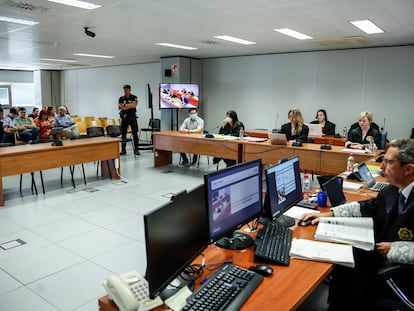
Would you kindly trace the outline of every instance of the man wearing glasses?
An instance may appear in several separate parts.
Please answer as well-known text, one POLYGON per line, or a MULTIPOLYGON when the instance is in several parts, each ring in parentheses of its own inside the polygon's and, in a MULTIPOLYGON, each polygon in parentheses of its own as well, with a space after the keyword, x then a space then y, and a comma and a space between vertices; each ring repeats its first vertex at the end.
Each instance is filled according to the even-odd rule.
MULTIPOLYGON (((313 224, 317 223, 320 217, 372 217, 374 221, 374 227, 376 246, 375 251, 365 251, 354 248, 355 268, 337 266, 333 269, 328 301, 330 302, 329 310, 349 310, 353 308, 371 310, 366 304, 376 297, 391 297, 392 293, 383 280, 379 279, 377 275, 378 268, 388 262, 406 264, 414 264, 414 141, 409 139, 392 141, 383 159, 381 166, 385 178, 391 184, 380 191, 376 199, 346 204, 332 208, 330 212, 304 215, 303 219, 314 217, 313 224)), ((414 290, 411 279, 407 274, 397 277, 396 281, 412 298, 414 290)))
POLYGON ((34 140, 38 139, 38 135, 41 128, 37 127, 32 118, 28 117, 27 116, 26 112, 26 108, 20 108, 19 111, 19 117, 15 118, 13 122, 18 132, 18 136, 21 141, 27 141, 34 140))

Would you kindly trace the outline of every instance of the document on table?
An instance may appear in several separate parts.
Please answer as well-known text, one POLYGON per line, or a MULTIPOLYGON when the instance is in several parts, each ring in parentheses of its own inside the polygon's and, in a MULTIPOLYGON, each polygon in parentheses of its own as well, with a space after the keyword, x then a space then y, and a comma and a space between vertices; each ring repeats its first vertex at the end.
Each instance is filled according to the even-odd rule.
POLYGON ((338 244, 323 242, 309 240, 303 239, 298 239, 294 238, 291 245, 290 254, 291 258, 295 258, 300 259, 333 263, 350 267, 354 267, 355 264, 351 245, 338 244))
POLYGON ((293 206, 284 213, 282 214, 296 219, 301 219, 304 214, 309 213, 319 213, 319 211, 318 210, 314 210, 307 208, 297 206, 293 206))

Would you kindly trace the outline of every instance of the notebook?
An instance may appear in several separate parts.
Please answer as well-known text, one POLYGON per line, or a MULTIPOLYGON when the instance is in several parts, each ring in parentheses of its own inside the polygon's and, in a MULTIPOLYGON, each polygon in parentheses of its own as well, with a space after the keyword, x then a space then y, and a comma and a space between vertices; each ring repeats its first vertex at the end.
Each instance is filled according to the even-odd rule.
POLYGON ((335 176, 323 184, 323 188, 327 193, 331 206, 333 207, 346 203, 346 199, 342 189, 343 178, 341 177, 335 176))
POLYGON ((309 127, 309 132, 308 136, 322 136, 324 135, 322 131, 322 126, 319 124, 310 124, 312 123, 306 125, 309 127))
POLYGON ((380 191, 388 185, 390 183, 380 182, 376 182, 375 179, 369 170, 366 164, 365 163, 361 163, 357 168, 359 173, 360 173, 361 177, 369 189, 375 191, 380 191))
POLYGON ((274 145, 286 145, 287 143, 287 139, 285 134, 279 133, 268 133, 268 137, 271 144, 274 145))

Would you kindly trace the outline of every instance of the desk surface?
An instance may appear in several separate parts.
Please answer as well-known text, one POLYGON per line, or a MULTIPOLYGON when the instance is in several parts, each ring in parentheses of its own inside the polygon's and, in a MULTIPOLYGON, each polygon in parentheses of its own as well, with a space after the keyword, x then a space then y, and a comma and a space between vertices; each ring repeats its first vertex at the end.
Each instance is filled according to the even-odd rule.
MULTIPOLYGON (((172 160, 171 152, 174 151, 206 155, 236 160, 238 162, 248 161, 259 158, 261 159, 263 164, 275 164, 281 159, 288 158, 298 155, 300 160, 300 169, 315 173, 336 175, 344 171, 349 153, 342 151, 343 146, 332 146, 332 150, 321 150, 318 144, 305 144, 301 147, 292 147, 290 142, 286 145, 271 145, 269 141, 259 142, 253 142, 246 140, 228 140, 217 138, 206 138, 201 134, 185 134, 174 131, 164 131, 154 133, 154 167, 171 164, 172 160)), ((370 154, 354 154, 356 162, 363 162, 378 155, 380 151, 370 154)))
POLYGON ((4 205, 4 195, 2 183, 2 177, 55 168, 84 163, 98 161, 113 159, 118 159, 119 164, 119 144, 120 140, 116 138, 100 137, 94 138, 90 138, 74 140, 63 140, 63 146, 53 146, 49 143, 33 144, 27 144, 0 148, 0 205, 4 205))
MULTIPOLYGON (((284 266, 272 265, 274 271, 271 277, 265 277, 263 281, 258 288, 244 304, 241 310, 292 310, 297 309, 310 294, 325 278, 333 268, 333 264, 320 262, 295 259, 291 259, 289 266, 284 266)), ((206 263, 233 260, 233 264, 246 268, 256 264, 253 259, 253 247, 243 250, 226 250, 211 244, 204 252, 206 263)), ((301 227, 295 226, 293 232, 293 237, 307 239, 312 239, 317 226, 301 227)), ((112 311, 117 310, 116 306, 109 301, 107 296, 99 299, 100 310, 105 311, 112 311)), ((355 193, 347 193, 346 195, 348 200, 363 200, 368 198, 362 194, 355 193)), ((199 286, 199 282, 213 272, 206 270, 203 275, 197 282, 197 286, 199 286)), ((164 305, 156 310, 168 310, 164 305)), ((201 263, 201 258, 197 258, 194 262, 201 263)), ((249 233, 254 237, 257 233, 249 233)), ((327 208, 320 211, 327 211, 327 208)))

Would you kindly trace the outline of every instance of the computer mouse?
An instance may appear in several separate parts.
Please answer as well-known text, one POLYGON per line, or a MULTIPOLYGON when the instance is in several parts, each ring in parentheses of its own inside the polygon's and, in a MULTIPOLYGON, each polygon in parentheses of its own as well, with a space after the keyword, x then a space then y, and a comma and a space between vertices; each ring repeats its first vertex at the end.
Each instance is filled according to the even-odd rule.
POLYGON ((298 223, 299 226, 307 226, 311 225, 311 223, 314 218, 312 217, 310 218, 309 218, 305 220, 300 220, 298 223))
POLYGON ((253 271, 259 274, 264 276, 268 276, 272 275, 273 271, 273 268, 269 266, 265 265, 255 265, 257 266, 252 266, 248 269, 251 271, 253 271))

